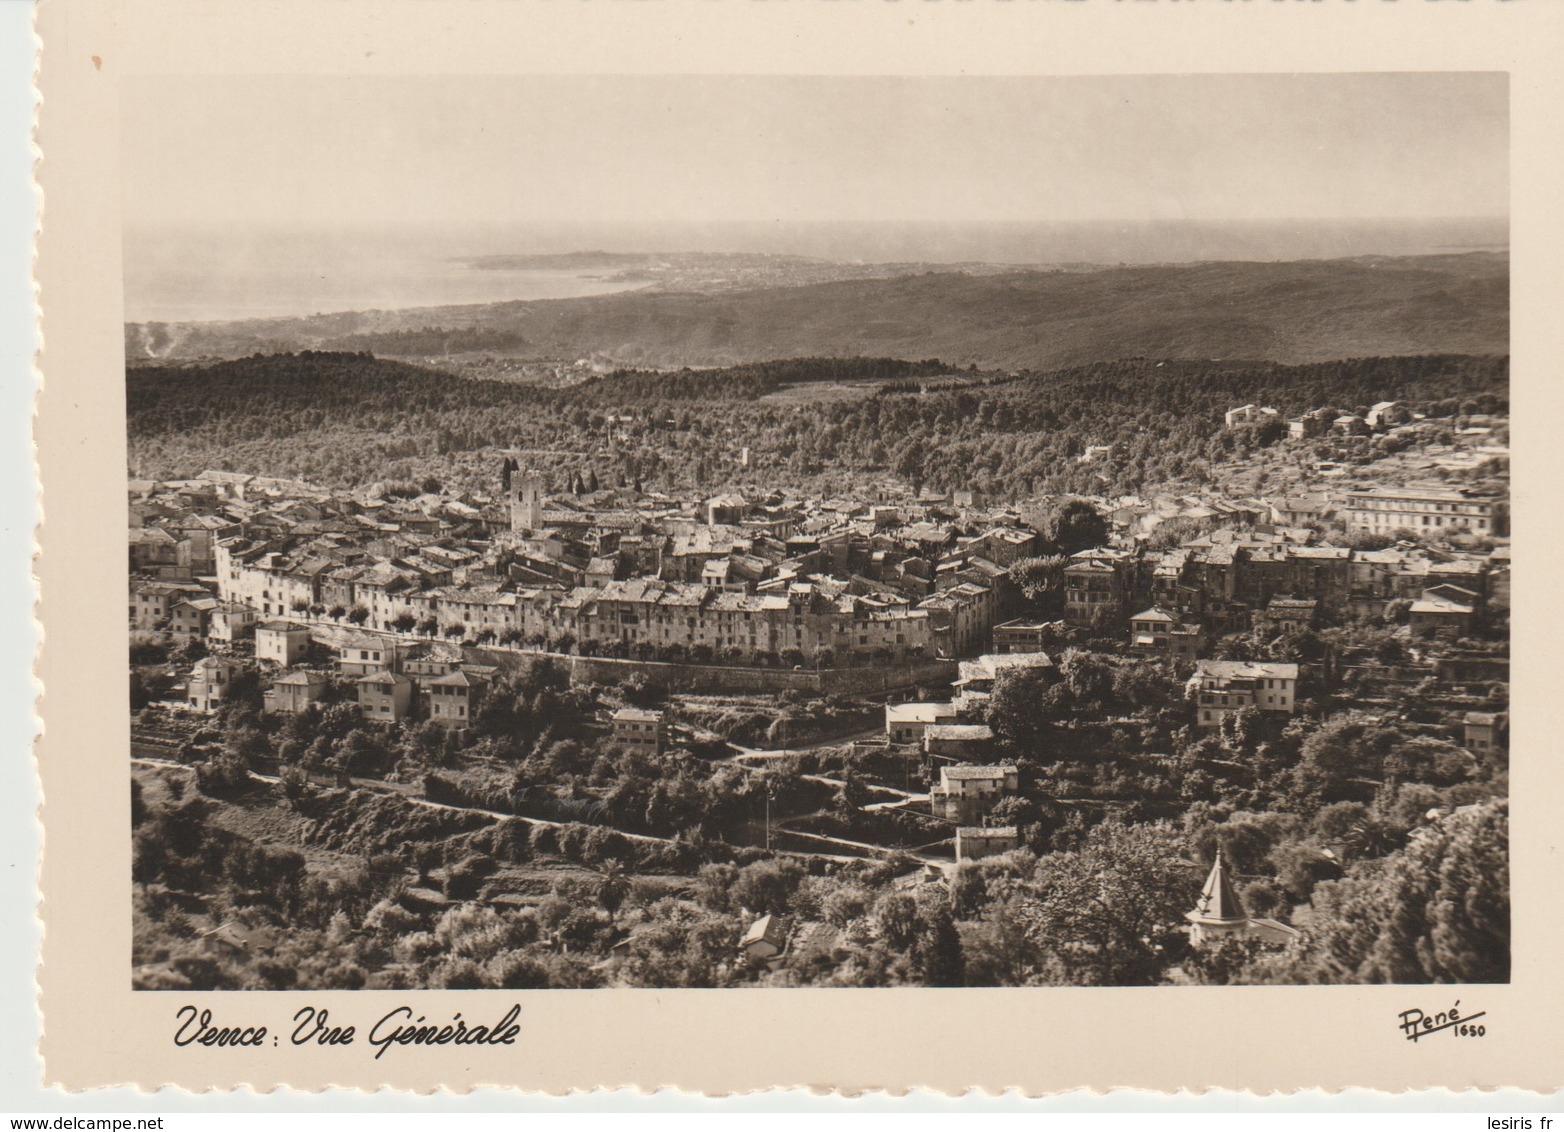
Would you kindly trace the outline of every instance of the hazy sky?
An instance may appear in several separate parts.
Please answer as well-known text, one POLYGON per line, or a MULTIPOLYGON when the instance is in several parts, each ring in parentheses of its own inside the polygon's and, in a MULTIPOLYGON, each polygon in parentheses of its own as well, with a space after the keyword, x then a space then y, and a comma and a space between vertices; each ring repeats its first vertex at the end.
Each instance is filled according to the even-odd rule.
POLYGON ((331 228, 373 225, 730 221, 1047 221, 1089 219, 1413 218, 1508 215, 1507 79, 1492 73, 1325 76, 1217 76, 1105 78, 339 77, 129 79, 122 90, 126 223, 138 227, 201 225, 331 228))

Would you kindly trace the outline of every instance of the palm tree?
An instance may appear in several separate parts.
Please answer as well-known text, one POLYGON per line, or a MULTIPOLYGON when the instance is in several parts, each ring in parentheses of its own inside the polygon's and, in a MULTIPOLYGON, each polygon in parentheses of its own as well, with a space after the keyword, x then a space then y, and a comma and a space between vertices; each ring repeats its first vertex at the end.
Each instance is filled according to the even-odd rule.
POLYGON ((1387 855, 1398 847, 1400 839, 1395 828, 1387 822, 1373 815, 1368 815, 1354 824, 1344 835, 1342 841, 1343 846, 1352 857, 1359 859, 1376 859, 1387 855))
POLYGON ((598 903, 607 911, 611 924, 630 891, 630 879, 619 861, 612 859, 597 867, 601 875, 597 893, 598 903))

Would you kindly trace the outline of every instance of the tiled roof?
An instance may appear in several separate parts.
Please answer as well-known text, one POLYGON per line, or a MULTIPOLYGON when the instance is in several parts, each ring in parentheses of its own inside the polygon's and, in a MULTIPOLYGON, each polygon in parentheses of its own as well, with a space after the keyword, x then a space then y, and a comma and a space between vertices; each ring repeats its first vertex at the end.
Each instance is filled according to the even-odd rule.
POLYGON ((963 765, 941 767, 941 774, 944 779, 955 781, 965 781, 1003 779, 1018 774, 1017 767, 1013 765, 963 765))
POLYGON ((1205 676, 1235 678, 1252 678, 1297 679, 1299 667, 1296 663, 1286 663, 1243 661, 1199 660, 1197 664, 1198 675, 1205 676))

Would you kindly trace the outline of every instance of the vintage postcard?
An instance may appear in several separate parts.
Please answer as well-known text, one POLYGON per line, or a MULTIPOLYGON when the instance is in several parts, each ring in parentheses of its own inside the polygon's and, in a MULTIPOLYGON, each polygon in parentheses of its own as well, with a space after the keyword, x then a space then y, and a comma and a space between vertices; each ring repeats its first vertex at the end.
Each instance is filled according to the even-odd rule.
POLYGON ((42 0, 41 482, 42 1043, 47 1083, 100 1086, 765 1090, 1382 1089, 1560 1087, 1558 666, 1559 274, 1560 7, 1490 3, 664 3, 42 0))

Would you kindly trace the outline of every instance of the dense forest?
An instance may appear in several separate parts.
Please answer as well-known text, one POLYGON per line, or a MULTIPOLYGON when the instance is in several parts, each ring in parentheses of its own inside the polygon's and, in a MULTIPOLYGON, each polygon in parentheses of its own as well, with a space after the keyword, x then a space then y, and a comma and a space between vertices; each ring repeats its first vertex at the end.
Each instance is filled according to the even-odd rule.
POLYGON ((306 352, 248 358, 202 366, 135 367, 127 375, 131 473, 154 478, 186 477, 210 468, 299 477, 336 487, 435 478, 450 489, 491 490, 495 451, 509 447, 542 451, 563 487, 576 472, 594 471, 601 482, 668 488, 742 486, 744 481, 818 491, 846 491, 872 474, 892 474, 921 488, 970 488, 1016 498, 1047 492, 1119 493, 1168 484, 1204 482, 1209 466, 1277 441, 1277 428, 1223 428, 1223 411, 1250 402, 1274 406, 1285 416, 1325 407, 1360 412, 1378 400, 1400 399, 1438 418, 1508 407, 1508 359, 1500 356, 1431 356, 1364 358, 1302 365, 1131 359, 1036 373, 957 372, 936 360, 794 359, 717 370, 619 371, 563 390, 472 380, 364 354, 306 352), (1088 445, 1113 442, 1111 454, 1087 465, 1077 459, 1088 445), (748 469, 737 465, 742 448, 751 449, 748 469))
POLYGON ((483 334, 504 333, 526 343, 530 355, 564 358, 598 355, 653 368, 724 365, 798 355, 936 357, 964 366, 1049 369, 1127 355, 1179 358, 1265 358, 1294 363, 1342 357, 1430 352, 1507 353, 1509 258, 1501 253, 1274 262, 1225 262, 975 274, 947 271, 713 294, 644 292, 574 299, 396 311, 345 312, 304 318, 126 326, 127 356, 168 358, 235 357, 259 351, 362 348, 375 335, 442 325, 460 342, 440 349, 485 349, 483 334))

